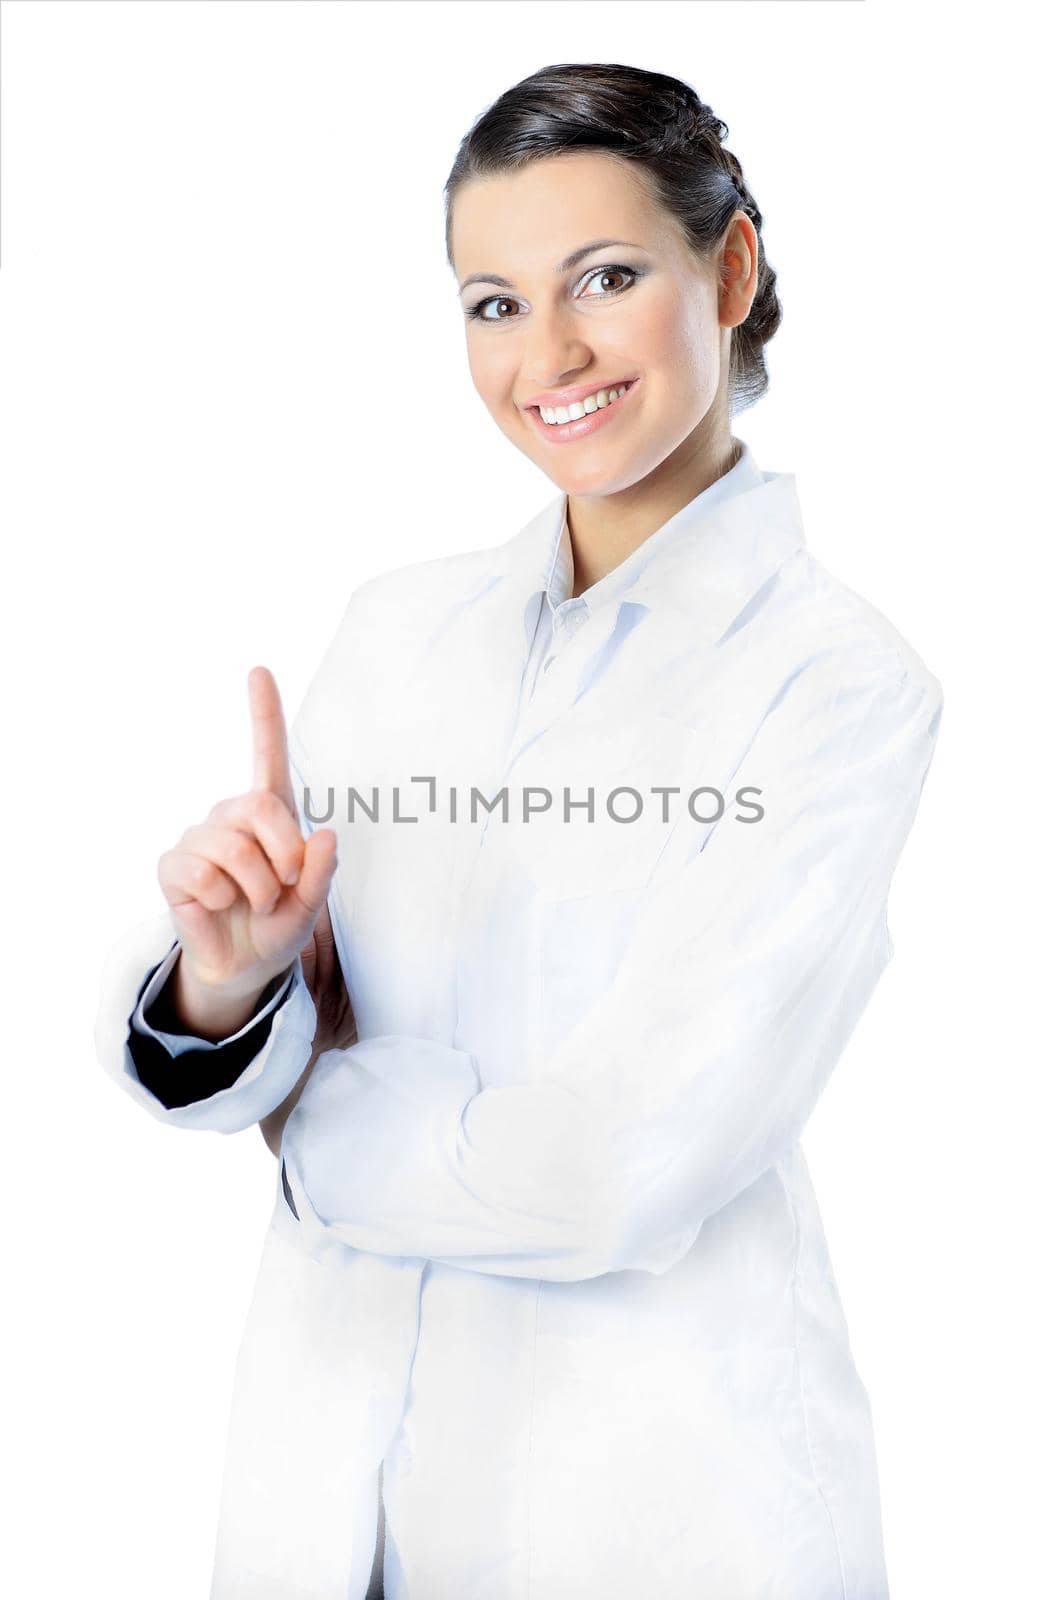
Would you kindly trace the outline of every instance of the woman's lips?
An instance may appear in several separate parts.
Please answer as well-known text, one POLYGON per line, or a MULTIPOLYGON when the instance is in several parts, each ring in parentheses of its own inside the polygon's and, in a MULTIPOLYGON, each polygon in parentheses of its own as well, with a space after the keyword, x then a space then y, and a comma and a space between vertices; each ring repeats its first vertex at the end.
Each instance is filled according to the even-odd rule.
POLYGON ((541 416, 539 408, 535 406, 528 408, 534 428, 551 443, 558 443, 575 441, 594 433, 607 424, 613 413, 618 413, 628 402, 639 386, 639 379, 634 379, 626 388, 625 393, 605 406, 579 419, 562 424, 547 424, 541 416))

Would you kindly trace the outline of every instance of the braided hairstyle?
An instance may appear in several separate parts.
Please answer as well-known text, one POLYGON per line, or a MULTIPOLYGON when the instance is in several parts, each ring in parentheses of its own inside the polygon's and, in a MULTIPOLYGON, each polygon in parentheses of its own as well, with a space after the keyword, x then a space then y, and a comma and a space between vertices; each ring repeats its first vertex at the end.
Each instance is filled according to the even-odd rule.
POLYGON ((452 208, 456 189, 470 179, 517 170, 540 157, 593 148, 622 155, 645 173, 662 208, 675 219, 691 249, 709 255, 722 240, 737 209, 751 220, 758 237, 758 284, 747 319, 732 331, 728 397, 733 414, 758 400, 769 387, 764 347, 778 329, 782 313, 773 269, 767 260, 761 236, 763 218, 735 155, 723 146, 729 128, 686 82, 674 77, 621 64, 561 63, 542 68, 504 92, 480 115, 462 141, 445 185, 445 230, 447 258, 452 267, 452 208))

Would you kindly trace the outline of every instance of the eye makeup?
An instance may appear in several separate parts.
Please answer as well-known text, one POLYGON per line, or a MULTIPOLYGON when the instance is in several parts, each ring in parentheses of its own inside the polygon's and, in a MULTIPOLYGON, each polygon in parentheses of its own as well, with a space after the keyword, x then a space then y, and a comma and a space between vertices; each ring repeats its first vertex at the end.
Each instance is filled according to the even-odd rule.
MULTIPOLYGON (((613 263, 594 268, 587 275, 587 281, 591 282, 593 278, 608 274, 622 274, 632 280, 616 289, 605 290, 598 294, 589 296, 590 300, 610 298, 627 292, 643 275, 643 269, 635 268, 619 263, 613 263)), ((496 302, 514 301, 514 296, 503 293, 488 296, 469 306, 464 306, 464 314, 468 319, 489 322, 510 321, 515 319, 511 317, 486 317, 485 308, 496 302)))

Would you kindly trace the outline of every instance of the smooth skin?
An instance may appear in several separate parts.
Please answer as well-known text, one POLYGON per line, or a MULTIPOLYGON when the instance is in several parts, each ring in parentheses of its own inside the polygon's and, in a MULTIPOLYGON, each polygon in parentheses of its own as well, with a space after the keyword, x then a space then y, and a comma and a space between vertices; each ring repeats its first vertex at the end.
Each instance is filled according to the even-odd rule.
POLYGON ((655 201, 646 176, 630 162, 605 152, 584 150, 541 159, 516 172, 472 180, 458 190, 452 204, 452 257, 463 310, 489 299, 482 318, 466 319, 466 345, 473 384, 501 431, 567 494, 576 596, 608 573, 681 508, 730 468, 736 459, 729 418, 728 379, 732 330, 748 316, 757 286, 757 234, 749 217, 738 209, 711 259, 691 251, 674 220, 655 201), (609 387, 627 376, 640 380, 618 416, 585 440, 552 445, 524 406, 536 392, 595 382, 609 387), (632 241, 595 249, 564 272, 556 266, 586 243, 599 239, 632 241), (607 279, 601 270, 617 263, 641 274, 607 279), (512 288, 465 280, 480 275, 504 277, 512 288))
POLYGON ((326 1049, 346 1046, 356 1039, 355 1023, 337 959, 326 898, 337 861, 337 836, 332 828, 319 828, 304 841, 297 818, 289 771, 286 726, 278 688, 270 669, 256 665, 247 676, 253 747, 253 783, 250 791, 215 803, 204 821, 189 827, 158 862, 158 879, 172 914, 181 949, 164 993, 180 1024, 198 1037, 216 1041, 236 1032, 254 1015, 266 986, 299 959, 317 1008, 318 1026, 309 1063, 289 1097, 259 1125, 271 1150, 278 1155, 282 1129, 319 1055, 326 1049))

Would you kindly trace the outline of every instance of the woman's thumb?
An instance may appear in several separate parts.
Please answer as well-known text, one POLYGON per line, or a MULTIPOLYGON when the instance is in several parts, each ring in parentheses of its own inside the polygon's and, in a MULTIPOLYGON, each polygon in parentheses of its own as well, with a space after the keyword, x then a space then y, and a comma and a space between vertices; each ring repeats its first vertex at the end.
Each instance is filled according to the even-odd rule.
POLYGON ((302 870, 297 886, 298 897, 314 917, 318 914, 326 899, 337 858, 337 836, 332 828, 314 830, 305 841, 302 870))

